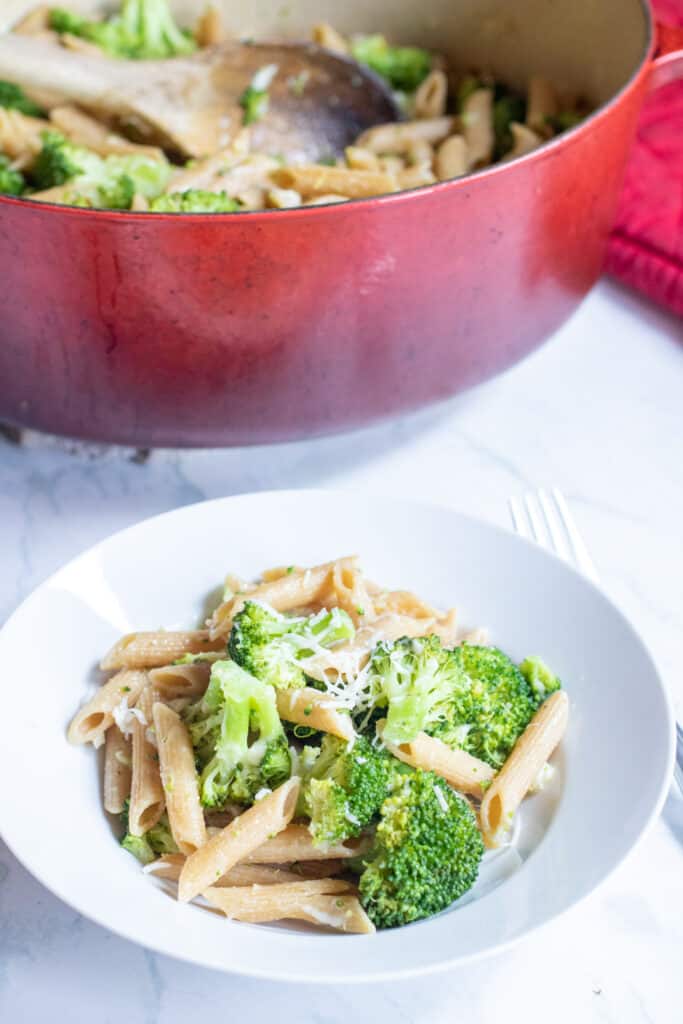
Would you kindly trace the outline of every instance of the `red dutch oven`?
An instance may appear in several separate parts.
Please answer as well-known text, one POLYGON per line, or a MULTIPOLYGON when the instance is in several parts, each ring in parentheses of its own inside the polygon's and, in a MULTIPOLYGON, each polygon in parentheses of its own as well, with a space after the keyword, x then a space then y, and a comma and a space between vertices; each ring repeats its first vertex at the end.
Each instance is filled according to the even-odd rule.
MULTIPOLYGON (((248 36, 303 35, 312 22, 327 19, 344 32, 378 32, 446 52, 457 67, 486 67, 521 90, 532 73, 591 99, 597 111, 579 126, 524 158, 452 182, 336 206, 222 215, 170 215, 90 211, 0 197, 0 420, 80 438, 144 446, 230 445, 285 440, 351 428, 449 396, 507 368, 540 344, 569 316, 599 276, 623 170, 644 95, 654 86, 683 75, 683 51, 658 55, 654 20, 640 0, 421 0, 376 0, 372 3, 294 0, 276 16, 271 0, 256 0, 248 5, 223 3, 228 25, 248 36)), ((34 4, 10 0, 7 18, 17 16, 34 4)), ((198 8, 189 2, 173 6, 182 18, 198 8)))

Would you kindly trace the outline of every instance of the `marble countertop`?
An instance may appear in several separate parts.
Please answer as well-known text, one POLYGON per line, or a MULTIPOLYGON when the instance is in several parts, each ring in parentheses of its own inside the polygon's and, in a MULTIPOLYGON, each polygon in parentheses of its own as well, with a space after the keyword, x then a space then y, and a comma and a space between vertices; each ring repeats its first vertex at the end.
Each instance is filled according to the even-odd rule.
MULTIPOLYGON (((133 451, 80 446, 28 434, 21 446, 0 440, 0 623, 32 588, 66 560, 108 534, 148 516, 206 498, 260 489, 325 486, 404 495, 406 482, 424 497, 506 525, 506 497, 546 484, 557 484, 568 496, 606 588, 638 626, 654 652, 683 715, 680 638, 683 633, 683 457, 683 331, 681 324, 603 281, 549 345, 502 378, 434 409, 354 434, 304 443, 224 451, 155 452, 144 462, 133 451)), ((45 1020, 138 1024, 183 1023, 201 1008, 202 1020, 307 1021, 317 1024, 376 1021, 492 1024, 524 1017, 529 1024, 674 1024, 683 1015, 683 800, 672 793, 661 820, 613 878, 594 896, 511 951, 459 971, 388 985, 337 988, 288 986, 223 975, 158 956, 104 931, 59 902, 21 867, 0 840, 0 1020, 21 1024, 41 1024, 45 1020)))

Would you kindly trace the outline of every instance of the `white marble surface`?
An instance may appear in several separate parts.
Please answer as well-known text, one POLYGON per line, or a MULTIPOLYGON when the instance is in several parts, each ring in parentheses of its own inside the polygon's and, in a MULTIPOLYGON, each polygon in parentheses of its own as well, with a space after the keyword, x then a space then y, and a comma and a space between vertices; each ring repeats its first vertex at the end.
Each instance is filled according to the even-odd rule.
MULTIPOLYGON (((0 441, 0 622, 27 592, 64 561, 111 532, 152 514, 206 498, 266 488, 324 486, 403 494, 407 489, 498 523, 507 523, 506 498, 542 484, 555 483, 567 493, 608 590, 640 627, 656 655, 683 714, 680 665, 683 624, 683 331, 681 324, 604 282, 546 348, 500 379, 442 407, 352 435, 273 448, 154 453, 144 466, 132 462, 130 451, 70 450, 68 445, 32 435, 22 448, 0 441)), ((0 842, 0 1020, 20 1024, 54 1020, 136 1024, 185 1022, 201 1009, 202 1020, 307 1021, 317 1024, 376 1021, 493 1024, 523 1017, 533 1024, 673 1024, 683 1018, 683 802, 672 795, 662 818, 630 859, 597 895, 509 952, 462 971, 385 986, 339 988, 286 986, 224 976, 154 955, 85 921, 34 881, 0 842)))

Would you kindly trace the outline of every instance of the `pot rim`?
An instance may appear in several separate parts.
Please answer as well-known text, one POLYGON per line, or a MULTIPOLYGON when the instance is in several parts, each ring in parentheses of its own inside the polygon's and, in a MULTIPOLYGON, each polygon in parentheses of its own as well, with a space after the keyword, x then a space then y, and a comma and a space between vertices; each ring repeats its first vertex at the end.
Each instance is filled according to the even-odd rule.
POLYGON ((348 209, 382 207, 417 199, 452 190, 466 188, 469 182, 486 180, 533 161, 539 161, 552 157, 562 146, 570 144, 591 129, 611 112, 637 85, 650 66, 656 47, 656 21, 650 0, 638 0, 646 22, 645 46, 641 56, 630 76, 618 91, 577 125, 548 140, 535 150, 506 162, 498 162, 467 174, 459 178, 376 196, 348 200, 341 202, 284 209, 248 210, 220 213, 157 212, 88 208, 0 194, 0 208, 4 205, 17 206, 35 210, 40 208, 50 215, 62 214, 73 217, 108 219, 123 223, 175 223, 180 219, 191 224, 214 222, 222 224, 239 219, 249 218, 258 223, 273 217, 295 219, 313 218, 339 214, 348 209))

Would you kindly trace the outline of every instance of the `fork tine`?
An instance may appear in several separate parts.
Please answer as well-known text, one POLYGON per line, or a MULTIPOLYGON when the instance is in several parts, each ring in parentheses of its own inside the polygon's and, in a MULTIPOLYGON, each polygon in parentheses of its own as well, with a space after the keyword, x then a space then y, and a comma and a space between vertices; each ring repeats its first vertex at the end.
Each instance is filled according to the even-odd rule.
POLYGON ((544 514, 546 523, 551 540, 551 545, 556 553, 565 561, 572 562, 572 556, 565 533, 560 527, 562 517, 545 489, 538 489, 538 499, 544 514))
POLYGON ((521 505, 517 498, 513 497, 509 499, 508 505, 514 529, 519 535, 530 540, 530 533, 527 521, 522 511, 521 505))
POLYGON ((531 526, 532 536, 538 545, 542 547, 549 547, 549 535, 540 508, 537 497, 534 493, 530 492, 525 495, 524 502, 531 526))
POLYGON ((576 564, 582 573, 594 583, 599 583, 598 574, 593 562, 584 544, 564 496, 557 488, 553 488, 552 493, 562 521, 567 533, 576 564))

